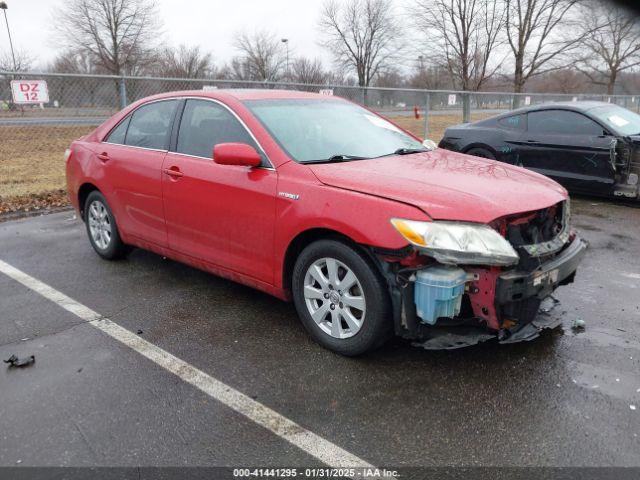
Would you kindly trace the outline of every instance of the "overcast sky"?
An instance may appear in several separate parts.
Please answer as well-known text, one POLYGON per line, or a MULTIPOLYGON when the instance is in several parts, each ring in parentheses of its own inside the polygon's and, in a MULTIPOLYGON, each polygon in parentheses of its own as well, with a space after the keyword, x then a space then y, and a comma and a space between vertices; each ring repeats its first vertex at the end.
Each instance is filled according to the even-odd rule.
MULTIPOLYGON (((233 34, 241 30, 251 31, 262 28, 275 32, 278 36, 290 39, 291 52, 311 57, 320 57, 328 67, 330 60, 327 54, 317 43, 319 36, 317 21, 323 0, 157 0, 159 14, 164 25, 164 38, 168 44, 200 45, 203 49, 211 52, 218 66, 236 54, 232 45, 233 34)), ((36 67, 44 66, 60 51, 52 33, 52 26, 55 21, 55 9, 64 4, 64 0, 5 0, 9 8, 7 12, 15 48, 29 52, 36 60, 36 67)), ((0 25, 0 49, 5 50, 8 46, 6 29, 3 21, 0 25)))

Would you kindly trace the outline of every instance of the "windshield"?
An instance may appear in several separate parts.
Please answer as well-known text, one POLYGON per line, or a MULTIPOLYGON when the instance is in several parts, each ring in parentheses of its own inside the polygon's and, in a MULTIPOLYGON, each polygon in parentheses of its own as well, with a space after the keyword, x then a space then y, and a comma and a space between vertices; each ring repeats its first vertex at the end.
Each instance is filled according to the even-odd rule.
POLYGON ((613 105, 611 106, 596 107, 588 112, 591 114, 613 130, 623 135, 635 135, 640 134, 640 115, 618 106, 613 105))
POLYGON ((422 144, 387 121, 363 108, 345 101, 339 100, 277 99, 279 100, 259 100, 245 101, 245 104, 262 123, 285 151, 296 161, 301 163, 325 161, 337 157, 344 161, 389 155, 401 149, 415 150, 425 150, 422 144))

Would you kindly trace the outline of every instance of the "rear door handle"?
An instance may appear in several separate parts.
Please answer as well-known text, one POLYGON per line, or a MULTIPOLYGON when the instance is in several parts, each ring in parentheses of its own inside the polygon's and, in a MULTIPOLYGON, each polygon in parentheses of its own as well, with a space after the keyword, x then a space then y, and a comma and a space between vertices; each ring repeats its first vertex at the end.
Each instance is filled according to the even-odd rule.
POLYGON ((530 140, 532 139, 528 140, 527 139, 527 143, 532 144, 536 144, 540 143, 540 142, 536 140, 530 140))
POLYGON ((164 173, 170 176, 178 178, 183 176, 183 173, 176 167, 171 167, 173 168, 164 169, 164 173))
POLYGON ((98 153, 97 157, 100 161, 105 162, 109 161, 110 157, 109 156, 106 152, 103 152, 99 154, 98 153))

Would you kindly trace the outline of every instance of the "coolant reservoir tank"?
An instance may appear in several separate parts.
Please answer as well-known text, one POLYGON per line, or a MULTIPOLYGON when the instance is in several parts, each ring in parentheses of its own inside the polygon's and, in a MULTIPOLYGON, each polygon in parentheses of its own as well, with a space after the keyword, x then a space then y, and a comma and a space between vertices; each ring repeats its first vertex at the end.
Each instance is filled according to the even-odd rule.
POLYGON ((467 276, 466 272, 460 268, 435 265, 416 272, 414 297, 418 316, 427 324, 434 325, 438 318, 444 317, 451 318, 459 314, 467 276))

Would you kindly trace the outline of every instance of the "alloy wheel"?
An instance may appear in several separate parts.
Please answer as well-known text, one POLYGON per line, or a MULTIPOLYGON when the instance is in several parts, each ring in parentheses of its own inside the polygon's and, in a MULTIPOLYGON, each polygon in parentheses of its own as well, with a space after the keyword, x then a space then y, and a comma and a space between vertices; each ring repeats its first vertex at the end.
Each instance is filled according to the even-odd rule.
POLYGON ((101 202, 95 199, 90 205, 88 211, 88 216, 89 230, 92 238, 97 247, 102 250, 106 250, 111 242, 112 234, 112 228, 109 215, 105 205, 101 202))
POLYGON ((335 338, 342 339, 354 336, 361 328, 365 319, 366 309, 366 302, 363 290, 360 282, 353 271, 345 264, 334 258, 320 258, 308 267, 304 282, 304 296, 306 306, 313 320, 323 332, 335 338))

